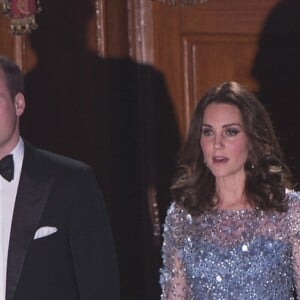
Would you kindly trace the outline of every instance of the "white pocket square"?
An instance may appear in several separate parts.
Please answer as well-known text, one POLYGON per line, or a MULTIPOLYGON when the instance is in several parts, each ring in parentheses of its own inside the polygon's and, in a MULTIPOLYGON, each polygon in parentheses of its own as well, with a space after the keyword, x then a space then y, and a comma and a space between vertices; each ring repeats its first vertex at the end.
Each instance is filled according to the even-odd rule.
POLYGON ((57 232, 58 229, 55 227, 47 226, 43 226, 45 227, 41 227, 35 232, 34 239, 34 240, 37 239, 45 237, 53 234, 57 232))

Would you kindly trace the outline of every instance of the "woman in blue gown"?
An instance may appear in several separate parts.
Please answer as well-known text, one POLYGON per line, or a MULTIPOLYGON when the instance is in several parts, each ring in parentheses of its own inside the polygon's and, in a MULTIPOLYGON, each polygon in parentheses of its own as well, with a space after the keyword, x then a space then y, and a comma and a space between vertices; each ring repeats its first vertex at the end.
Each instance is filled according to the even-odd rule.
POLYGON ((256 97, 237 82, 226 82, 209 90, 198 103, 190 127, 187 139, 179 156, 177 175, 171 188, 174 201, 170 206, 165 220, 162 252, 163 264, 161 271, 162 299, 169 300, 177 299, 184 300, 245 299, 278 300, 293 299, 296 292, 300 293, 300 194, 291 190, 292 182, 289 169, 285 163, 268 114, 256 97))

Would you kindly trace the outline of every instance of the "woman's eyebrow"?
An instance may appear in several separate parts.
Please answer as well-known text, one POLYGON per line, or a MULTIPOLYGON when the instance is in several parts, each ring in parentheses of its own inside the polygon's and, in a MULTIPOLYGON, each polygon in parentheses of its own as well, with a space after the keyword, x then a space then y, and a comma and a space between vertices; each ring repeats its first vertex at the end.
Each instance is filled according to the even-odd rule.
MULTIPOLYGON (((225 124, 221 127, 224 128, 233 126, 237 126, 241 127, 241 124, 239 123, 228 123, 230 124, 225 124)), ((202 124, 202 127, 214 127, 212 125, 208 124, 204 124, 206 123, 202 124)))
POLYGON ((226 124, 222 126, 224 128, 233 126, 237 126, 241 127, 241 124, 239 123, 228 123, 230 124, 226 124))

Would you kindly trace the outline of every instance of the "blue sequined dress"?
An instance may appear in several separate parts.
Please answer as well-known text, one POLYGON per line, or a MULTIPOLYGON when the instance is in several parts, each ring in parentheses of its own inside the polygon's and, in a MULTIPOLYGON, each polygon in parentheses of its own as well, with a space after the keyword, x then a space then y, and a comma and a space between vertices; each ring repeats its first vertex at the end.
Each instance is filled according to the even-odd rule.
POLYGON ((289 206, 287 213, 281 213, 274 211, 262 211, 257 209, 249 210, 215 210, 193 218, 180 205, 173 203, 169 208, 164 227, 164 239, 162 251, 163 255, 163 266, 161 270, 161 280, 162 294, 161 299, 169 300, 173 299, 188 300, 246 299, 275 300, 293 299, 293 292, 294 288, 300 293, 300 193, 291 192, 287 194, 289 206))

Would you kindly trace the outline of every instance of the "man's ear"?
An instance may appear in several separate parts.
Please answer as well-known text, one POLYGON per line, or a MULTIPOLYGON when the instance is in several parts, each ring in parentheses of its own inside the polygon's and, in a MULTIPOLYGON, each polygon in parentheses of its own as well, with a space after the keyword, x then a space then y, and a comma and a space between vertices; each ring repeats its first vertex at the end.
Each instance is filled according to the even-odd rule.
POLYGON ((16 113, 17 116, 21 116, 23 113, 25 109, 25 98, 23 94, 23 93, 18 92, 20 93, 17 93, 14 100, 15 105, 16 113))

